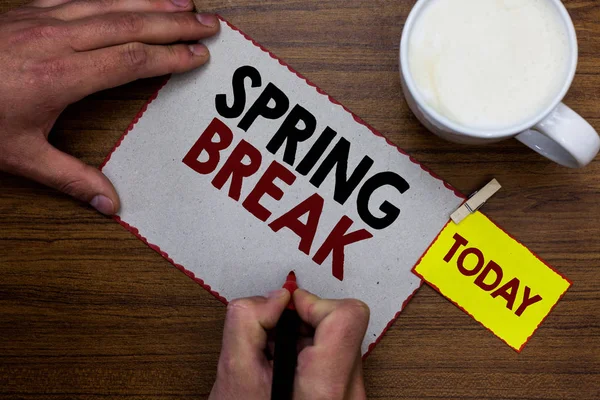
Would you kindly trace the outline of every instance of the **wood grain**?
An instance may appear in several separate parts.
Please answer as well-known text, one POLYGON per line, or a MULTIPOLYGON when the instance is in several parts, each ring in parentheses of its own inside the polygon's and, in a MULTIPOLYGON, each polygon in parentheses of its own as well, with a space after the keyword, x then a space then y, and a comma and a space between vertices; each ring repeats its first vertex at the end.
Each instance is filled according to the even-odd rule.
MULTIPOLYGON (((600 162, 596 161, 583 170, 570 170, 554 165, 514 141, 483 147, 465 147, 444 142, 425 131, 410 113, 401 95, 398 73, 398 45, 403 24, 414 2, 410 0, 272 0, 205 0, 203 10, 221 13, 464 193, 469 193, 494 176, 503 184, 503 190, 484 208, 487 214, 575 283, 521 353, 517 354, 429 287, 423 286, 365 363, 365 370, 369 399, 599 399, 600 395, 600 162)), ((54 191, 16 177, 0 174, 0 399, 157 399, 206 398, 214 379, 225 307, 112 220, 54 191)), ((50 138, 56 146, 97 167, 149 95, 156 89, 160 79, 149 79, 91 96, 67 109, 58 122, 50 138)), ((600 3, 596 0, 564 0, 576 25, 580 46, 579 72, 565 101, 600 130, 600 3)), ((0 0, 0 12, 22 4, 19 0, 0 0)))

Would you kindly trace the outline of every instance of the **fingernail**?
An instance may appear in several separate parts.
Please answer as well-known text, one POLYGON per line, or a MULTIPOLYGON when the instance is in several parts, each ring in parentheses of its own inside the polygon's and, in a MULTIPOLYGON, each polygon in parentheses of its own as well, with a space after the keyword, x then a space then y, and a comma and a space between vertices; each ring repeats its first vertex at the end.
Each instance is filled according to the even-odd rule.
POLYGON ((280 298, 286 295, 286 293, 290 293, 285 289, 280 289, 268 293, 268 297, 269 299, 273 299, 280 298))
POLYGON ((212 14, 208 14, 200 13, 195 15, 197 19, 201 24, 211 28, 216 26, 218 23, 217 17, 212 14))
POLYGON ((194 55, 204 57, 208 54, 208 49, 202 44, 193 44, 189 45, 190 50, 194 55))
POLYGON ((190 0, 171 0, 173 4, 174 4, 179 7, 186 7, 190 4, 190 0))
POLYGON ((90 205, 103 214, 108 215, 112 215, 114 212, 114 205, 112 201, 108 198, 102 195, 97 195, 90 201, 90 205))

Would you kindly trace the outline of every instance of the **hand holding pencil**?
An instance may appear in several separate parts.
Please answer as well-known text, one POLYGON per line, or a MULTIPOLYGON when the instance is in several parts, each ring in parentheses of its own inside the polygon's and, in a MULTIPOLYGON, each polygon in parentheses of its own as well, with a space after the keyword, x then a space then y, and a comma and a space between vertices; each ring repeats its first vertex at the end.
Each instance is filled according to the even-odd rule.
POLYGON ((369 321, 369 308, 363 303, 354 299, 336 300, 324 300, 302 289, 294 291, 293 299, 288 290, 280 289, 266 297, 256 297, 234 300, 229 305, 224 328, 223 343, 216 380, 210 395, 209 400, 270 400, 273 376, 273 361, 269 359, 269 332, 274 329, 287 306, 292 301, 302 322, 299 332, 297 362, 292 399, 297 400, 366 400, 363 378, 360 347, 369 321))

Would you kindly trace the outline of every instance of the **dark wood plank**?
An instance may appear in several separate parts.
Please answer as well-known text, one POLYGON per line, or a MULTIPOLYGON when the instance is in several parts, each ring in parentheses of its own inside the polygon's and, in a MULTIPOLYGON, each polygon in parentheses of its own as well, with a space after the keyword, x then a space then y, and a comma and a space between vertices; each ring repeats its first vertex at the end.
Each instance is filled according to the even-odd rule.
MULTIPOLYGON (((425 131, 410 113, 400 91, 398 72, 398 45, 403 24, 414 0, 339 0, 335 1, 253 0, 226 1, 205 0, 204 9, 222 14, 466 194, 496 176, 505 188, 485 208, 486 213, 575 283, 520 355, 516 353, 427 286, 422 288, 365 363, 365 371, 370 399, 600 399, 600 180, 600 162, 596 161, 583 170, 566 170, 545 160, 513 141, 482 147, 466 147, 443 142, 425 131)), ((54 191, 16 177, 0 175, 0 399, 171 399, 207 397, 214 378, 224 314, 223 305, 110 219, 54 191)), ((50 137, 54 144, 97 167, 160 80, 150 79, 94 95, 67 109, 50 137)), ((595 0, 564 0, 576 24, 580 47, 578 75, 565 101, 600 129, 600 4, 595 0)), ((22 4, 17 0, 0 0, 0 12, 22 4)))

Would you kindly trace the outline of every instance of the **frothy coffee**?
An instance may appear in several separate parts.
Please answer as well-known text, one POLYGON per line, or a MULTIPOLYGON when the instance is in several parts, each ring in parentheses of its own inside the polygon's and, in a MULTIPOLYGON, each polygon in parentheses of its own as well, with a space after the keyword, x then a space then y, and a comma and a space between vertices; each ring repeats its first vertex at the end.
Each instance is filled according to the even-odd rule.
POLYGON ((431 0, 423 9, 410 35, 408 53, 410 72, 425 102, 441 114, 461 125, 472 129, 493 130, 513 127, 532 118, 549 105, 561 89, 569 70, 570 51, 567 28, 561 18, 558 9, 548 0, 431 0))

